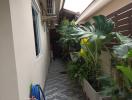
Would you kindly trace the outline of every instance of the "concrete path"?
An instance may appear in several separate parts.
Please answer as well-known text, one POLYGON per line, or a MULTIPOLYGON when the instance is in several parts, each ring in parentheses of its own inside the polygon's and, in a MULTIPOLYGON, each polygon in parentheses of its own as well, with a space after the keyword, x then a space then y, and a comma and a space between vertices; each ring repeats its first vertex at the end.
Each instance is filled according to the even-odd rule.
POLYGON ((60 60, 56 60, 52 62, 50 67, 49 70, 48 77, 46 82, 45 91, 46 100, 87 100, 84 97, 81 87, 76 83, 71 81, 66 72, 66 70, 64 65, 60 60))

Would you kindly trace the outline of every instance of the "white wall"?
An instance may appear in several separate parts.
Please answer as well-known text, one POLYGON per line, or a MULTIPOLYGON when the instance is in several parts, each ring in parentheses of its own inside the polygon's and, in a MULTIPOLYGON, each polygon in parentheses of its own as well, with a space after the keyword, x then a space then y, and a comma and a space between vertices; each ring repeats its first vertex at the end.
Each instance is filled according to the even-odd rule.
MULTIPOLYGON (((34 35, 32 17, 32 9, 31 0, 10 0, 10 5, 11 17, 12 25, 13 39, 14 43, 15 57, 17 73, 18 84, 19 92, 19 100, 26 100, 29 96, 29 88, 31 83, 37 83, 41 85, 42 86, 44 86, 47 70, 49 63, 49 52, 47 38, 47 34, 43 31, 43 27, 40 23, 40 27, 41 45, 41 53, 39 57, 36 57, 35 50, 34 35)), ((14 100, 13 98, 12 100, 14 100)), ((41 24, 41 21, 40 22, 41 24)))
POLYGON ((15 60, 13 44, 13 40, 11 24, 10 11, 9 5, 9 1, 7 0, 1 0, 0 5, 0 13, 1 11, 0 18, 0 100, 18 100, 18 91, 17 76, 16 71, 15 60))

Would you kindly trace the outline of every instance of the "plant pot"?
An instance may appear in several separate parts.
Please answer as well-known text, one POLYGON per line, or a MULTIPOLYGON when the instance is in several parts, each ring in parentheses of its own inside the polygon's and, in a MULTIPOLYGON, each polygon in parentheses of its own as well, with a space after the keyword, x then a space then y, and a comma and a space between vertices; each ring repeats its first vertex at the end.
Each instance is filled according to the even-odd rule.
POLYGON ((112 100, 110 96, 104 96, 100 95, 100 92, 96 92, 96 91, 85 78, 83 81, 83 82, 82 86, 83 84, 82 88, 83 86, 83 91, 84 91, 88 99, 89 98, 91 100, 112 100))

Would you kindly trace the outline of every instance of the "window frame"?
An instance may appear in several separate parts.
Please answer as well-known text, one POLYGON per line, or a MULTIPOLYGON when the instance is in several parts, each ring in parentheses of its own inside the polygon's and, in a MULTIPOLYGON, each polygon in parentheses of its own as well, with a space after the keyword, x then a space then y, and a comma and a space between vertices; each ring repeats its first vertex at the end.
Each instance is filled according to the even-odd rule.
POLYGON ((35 51, 36 58, 37 57, 39 57, 41 53, 41 43, 40 30, 40 9, 36 0, 32 0, 32 7, 31 5, 32 17, 33 25, 34 37, 35 51))

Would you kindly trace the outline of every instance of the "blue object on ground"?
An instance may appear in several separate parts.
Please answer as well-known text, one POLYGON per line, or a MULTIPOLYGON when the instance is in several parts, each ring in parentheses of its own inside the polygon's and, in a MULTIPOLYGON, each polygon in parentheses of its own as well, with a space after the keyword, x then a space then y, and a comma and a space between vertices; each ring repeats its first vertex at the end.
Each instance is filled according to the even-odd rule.
POLYGON ((43 98, 43 100, 45 100, 45 97, 42 89, 40 85, 38 84, 34 85, 31 85, 31 96, 29 97, 34 98, 38 100, 41 100, 41 94, 43 98))

